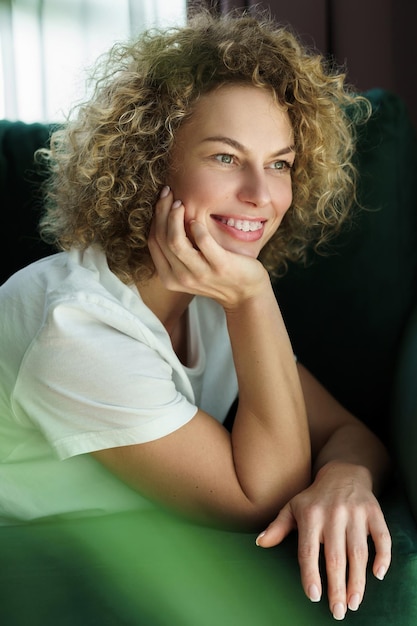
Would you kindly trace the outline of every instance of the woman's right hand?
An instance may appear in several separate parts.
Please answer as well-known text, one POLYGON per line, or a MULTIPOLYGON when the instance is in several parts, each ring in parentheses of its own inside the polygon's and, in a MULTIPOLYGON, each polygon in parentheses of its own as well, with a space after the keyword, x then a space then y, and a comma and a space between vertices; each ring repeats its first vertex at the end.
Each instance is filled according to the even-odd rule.
POLYGON ((270 289, 270 282, 267 272, 258 260, 247 256, 237 254, 224 249, 213 238, 204 223, 194 220, 188 222, 189 237, 185 225, 185 208, 181 201, 175 200, 169 187, 164 187, 155 208, 155 212, 148 243, 151 255, 159 277, 165 287, 169 290, 210 297, 227 309, 233 309, 243 301, 253 297, 268 285, 270 289))

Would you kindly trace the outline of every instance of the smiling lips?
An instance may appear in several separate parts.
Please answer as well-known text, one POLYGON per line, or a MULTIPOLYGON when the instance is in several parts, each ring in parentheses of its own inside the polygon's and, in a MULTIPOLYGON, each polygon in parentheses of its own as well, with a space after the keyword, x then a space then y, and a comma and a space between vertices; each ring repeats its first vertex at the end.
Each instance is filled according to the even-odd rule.
POLYGON ((230 217, 213 216, 216 220, 225 225, 239 231, 246 232, 250 232, 261 231, 264 224, 264 220, 235 219, 230 217))

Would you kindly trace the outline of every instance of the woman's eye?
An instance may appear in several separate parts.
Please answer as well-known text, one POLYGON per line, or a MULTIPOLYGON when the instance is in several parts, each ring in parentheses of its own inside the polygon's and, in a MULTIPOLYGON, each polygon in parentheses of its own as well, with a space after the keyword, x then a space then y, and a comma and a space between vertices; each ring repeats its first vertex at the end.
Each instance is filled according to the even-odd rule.
POLYGON ((217 154, 216 156, 215 154, 215 159, 224 164, 232 164, 234 159, 233 155, 229 154, 217 154))
POLYGON ((292 164, 289 162, 284 160, 280 160, 272 163, 271 166, 272 169, 281 171, 290 170, 292 169, 292 164))

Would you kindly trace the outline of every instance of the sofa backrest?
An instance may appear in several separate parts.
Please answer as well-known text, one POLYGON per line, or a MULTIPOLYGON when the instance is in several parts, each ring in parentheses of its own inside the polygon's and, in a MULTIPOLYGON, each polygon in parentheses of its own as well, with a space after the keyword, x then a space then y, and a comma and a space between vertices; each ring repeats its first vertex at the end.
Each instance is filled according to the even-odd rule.
POLYGON ((52 252, 51 248, 41 241, 37 231, 37 226, 42 206, 42 198, 39 187, 42 177, 34 164, 34 153, 36 149, 46 146, 52 126, 36 123, 30 124, 0 120, 0 204, 3 238, 8 241, 8 246, 3 245, 1 253, 0 276, 0 284, 4 282, 11 274, 31 262, 52 252))
POLYGON ((357 160, 360 176, 358 201, 366 210, 358 210, 354 225, 341 234, 332 244, 332 253, 325 256, 315 255, 307 268, 291 266, 287 275, 275 282, 275 289, 297 356, 344 405, 371 427, 390 444, 390 425, 394 374, 398 357, 398 348, 406 323, 417 300, 417 145, 416 134, 404 104, 396 95, 377 89, 366 93, 373 106, 373 115, 359 134, 357 160))

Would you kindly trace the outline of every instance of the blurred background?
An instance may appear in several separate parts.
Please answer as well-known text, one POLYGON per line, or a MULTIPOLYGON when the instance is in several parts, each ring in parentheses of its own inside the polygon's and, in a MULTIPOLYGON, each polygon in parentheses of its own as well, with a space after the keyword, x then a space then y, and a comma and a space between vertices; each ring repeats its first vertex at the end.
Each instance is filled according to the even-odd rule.
POLYGON ((224 12, 236 8, 252 9, 255 5, 269 9, 280 22, 291 24, 305 42, 335 60, 337 64, 346 68, 349 82, 361 90, 379 87, 395 92, 404 99, 413 120, 417 126, 417 55, 416 48, 417 0, 274 0, 259 2, 249 0, 0 0, 0 118, 30 122, 58 122, 63 120, 70 106, 85 95, 86 71, 100 54, 108 49, 114 42, 134 35, 148 26, 184 23, 190 10, 200 5, 206 6, 217 12, 224 12))
POLYGON ((0 118, 30 122, 63 122, 70 106, 86 95, 86 82, 88 70, 98 57, 117 41, 134 36, 146 27, 158 25, 180 24, 186 21, 186 0, 0 0, 0 118))

